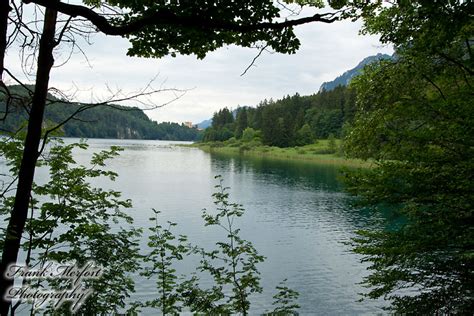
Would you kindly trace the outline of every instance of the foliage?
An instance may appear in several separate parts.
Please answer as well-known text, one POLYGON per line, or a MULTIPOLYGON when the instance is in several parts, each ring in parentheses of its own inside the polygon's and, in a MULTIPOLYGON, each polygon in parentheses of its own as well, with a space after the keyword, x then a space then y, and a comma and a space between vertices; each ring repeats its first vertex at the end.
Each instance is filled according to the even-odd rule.
POLYGON ((243 142, 249 142, 257 138, 259 138, 259 132, 250 127, 245 128, 245 129, 242 134, 242 138, 241 138, 243 142))
POLYGON ((274 300, 273 305, 277 307, 271 312, 267 314, 271 315, 297 315, 296 311, 300 306, 294 302, 299 298, 299 293, 289 288, 285 285, 286 279, 285 279, 275 288, 279 291, 273 296, 274 300))
POLYGON ((193 54, 201 59, 205 57, 206 53, 226 45, 233 44, 244 47, 253 47, 265 41, 273 50, 282 53, 294 53, 300 44, 293 31, 292 27, 271 29, 259 28, 252 28, 255 24, 265 22, 275 22, 280 16, 280 10, 272 0, 246 0, 237 2, 232 0, 197 2, 179 2, 161 1, 145 2, 125 0, 106 2, 118 6, 126 12, 122 20, 117 19, 117 24, 133 22, 144 18, 152 12, 161 12, 165 13, 164 19, 169 18, 176 23, 164 23, 157 27, 153 25, 126 35, 133 46, 128 51, 129 56, 156 57, 162 57, 168 55, 175 56, 179 54, 188 55, 193 54))
MULTIPOLYGON (((86 150, 88 146, 84 143, 65 145, 59 140, 53 140, 47 151, 38 161, 38 165, 49 172, 49 180, 43 184, 34 184, 29 216, 26 226, 27 237, 22 244, 28 266, 41 266, 47 261, 56 261, 62 263, 75 262, 80 266, 91 260, 105 268, 100 279, 87 280, 87 287, 94 289, 95 295, 89 297, 78 313, 88 314, 117 313, 126 306, 125 300, 134 289, 134 283, 129 274, 138 270, 138 256, 137 239, 140 235, 140 230, 135 228, 111 227, 120 221, 124 225, 132 225, 132 220, 122 209, 131 208, 131 201, 120 199, 120 193, 112 190, 108 191, 92 187, 88 181, 91 179, 106 178, 113 181, 117 176, 116 172, 104 170, 106 160, 118 155, 120 149, 116 147, 94 154, 88 167, 77 165, 72 155, 73 150, 86 150)), ((11 177, 16 178, 19 168, 19 164, 23 145, 21 140, 3 137, 0 142, 0 151, 7 161, 11 177)), ((0 213, 8 218, 14 199, 13 195, 2 195, 0 207, 0 213)), ((54 280, 45 280, 33 285, 41 287, 47 285, 55 289, 63 288, 69 284, 59 283, 54 280)), ((54 313, 69 314, 68 308, 64 306, 54 313)))
POLYGON ((364 255, 373 272, 364 280, 369 289, 368 298, 385 297, 392 302, 391 310, 404 314, 470 314, 474 307, 473 293, 474 239, 473 228, 474 122, 471 40, 473 36, 472 4, 468 1, 433 2, 425 1, 402 1, 394 5, 367 11, 366 31, 381 34, 383 40, 392 42, 397 46, 398 60, 368 67, 363 75, 354 82, 358 98, 358 110, 357 119, 347 137, 345 147, 352 156, 377 159, 378 167, 362 173, 351 173, 347 175, 348 188, 371 206, 389 205, 395 207, 402 220, 399 226, 391 230, 363 231, 355 241, 355 251, 364 255))
POLYGON ((240 237, 240 229, 235 227, 234 223, 235 219, 243 215, 244 210, 241 205, 228 202, 229 195, 228 188, 223 187, 222 180, 218 175, 219 184, 215 186, 217 192, 213 194, 214 202, 216 206, 217 214, 211 214, 205 210, 203 212, 203 217, 206 226, 216 226, 221 228, 227 236, 227 240, 216 243, 217 249, 212 251, 202 251, 203 257, 200 268, 203 271, 209 272, 213 278, 218 288, 223 289, 227 286, 231 286, 231 293, 226 299, 226 307, 222 309, 228 311, 226 312, 247 314, 250 306, 249 296, 253 293, 259 293, 263 290, 260 285, 260 276, 256 265, 264 261, 264 257, 258 254, 257 250, 253 246, 251 242, 245 240, 240 237))
MULTIPOLYGON (((213 214, 204 209, 202 216, 205 222, 205 226, 217 226, 224 232, 224 240, 216 242, 217 249, 209 251, 199 247, 187 244, 187 237, 182 235, 178 236, 173 235, 172 228, 177 225, 168 221, 166 229, 158 223, 158 212, 154 210, 156 216, 150 220, 156 222, 151 229, 148 245, 152 251, 146 256, 146 262, 152 263, 151 267, 147 267, 142 274, 148 277, 156 276, 160 297, 145 303, 139 303, 139 307, 146 307, 160 308, 163 315, 181 313, 185 308, 196 314, 240 314, 247 315, 250 308, 250 296, 255 293, 261 293, 260 278, 257 264, 262 263, 265 258, 258 254, 252 243, 240 237, 240 230, 236 225, 236 220, 244 214, 244 210, 241 205, 229 202, 228 188, 223 187, 223 181, 221 176, 215 176, 220 181, 215 187, 217 191, 213 195, 217 213, 213 214), (175 263, 182 260, 193 254, 199 255, 200 263, 196 273, 190 274, 186 280, 179 279, 175 267, 175 263), (211 286, 203 288, 199 281, 203 273, 209 274, 213 282, 211 286)), ((299 294, 282 283, 277 288, 278 292, 274 297, 274 313, 295 314, 300 305, 295 303, 299 294)))
POLYGON ((228 129, 234 122, 234 117, 232 112, 227 108, 224 108, 214 113, 212 120, 212 127, 217 128, 227 127, 228 129))
POLYGON ((154 210, 155 216, 149 219, 154 222, 154 226, 150 228, 151 233, 148 244, 151 250, 144 258, 144 261, 152 263, 152 267, 146 267, 141 274, 149 278, 157 276, 157 287, 160 292, 158 298, 140 305, 148 307, 160 308, 163 315, 170 314, 176 314, 181 312, 181 306, 177 304, 182 300, 180 293, 180 287, 177 281, 176 271, 173 265, 176 261, 180 261, 189 252, 189 248, 187 244, 187 237, 182 235, 176 237, 171 230, 177 224, 172 222, 167 222, 167 228, 162 227, 158 222, 158 211, 154 210))
POLYGON ((336 141, 334 135, 334 134, 330 133, 328 139, 328 149, 331 153, 335 153, 337 149, 336 141))
POLYGON ((212 126, 205 131, 203 137, 203 141, 224 141, 229 139, 234 136, 233 129, 234 131, 234 118, 232 112, 228 108, 224 108, 214 113, 212 120, 212 126))
POLYGON ((245 107, 238 109, 235 122, 235 133, 236 138, 240 139, 242 136, 242 134, 245 129, 248 125, 247 111, 245 107))
POLYGON ((205 130, 203 137, 203 141, 225 141, 231 139, 234 135, 230 129, 226 127, 218 128, 210 127, 205 130))
POLYGON ((315 140, 314 134, 313 133, 309 124, 305 124, 297 131, 296 136, 296 145, 301 146, 312 144, 315 140))

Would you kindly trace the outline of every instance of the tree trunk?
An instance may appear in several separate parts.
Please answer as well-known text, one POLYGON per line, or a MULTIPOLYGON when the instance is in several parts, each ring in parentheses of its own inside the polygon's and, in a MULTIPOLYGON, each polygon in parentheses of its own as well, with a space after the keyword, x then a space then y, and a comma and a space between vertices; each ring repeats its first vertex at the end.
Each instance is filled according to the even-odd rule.
POLYGON ((9 5, 9 0, 0 0, 0 82, 3 83, 4 60, 5 56, 7 41, 8 14, 11 9, 9 5))
POLYGON ((8 224, 0 268, 0 275, 1 279, 0 290, 0 314, 3 316, 8 314, 9 307, 11 302, 5 300, 4 297, 10 287, 13 286, 13 280, 9 280, 5 277, 5 273, 9 264, 16 263, 21 243, 21 237, 23 232, 27 217, 31 191, 38 154, 38 150, 41 138, 41 133, 49 81, 49 75, 54 62, 53 55, 53 50, 56 45, 55 40, 55 31, 57 16, 57 11, 47 8, 46 10, 42 36, 40 42, 35 88, 29 120, 28 127, 18 179, 18 183, 13 210, 8 224))

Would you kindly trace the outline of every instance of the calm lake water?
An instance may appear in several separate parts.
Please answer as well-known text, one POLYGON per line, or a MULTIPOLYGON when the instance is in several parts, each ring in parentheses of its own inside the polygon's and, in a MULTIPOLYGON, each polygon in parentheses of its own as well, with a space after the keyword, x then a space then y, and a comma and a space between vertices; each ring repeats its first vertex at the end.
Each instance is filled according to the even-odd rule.
MULTIPOLYGON (((372 227, 383 221, 371 213, 352 207, 349 198, 342 190, 342 186, 337 180, 338 170, 331 166, 320 166, 308 163, 222 156, 206 153, 198 149, 173 146, 179 142, 90 139, 90 150, 76 152, 78 162, 86 163, 94 151, 105 149, 112 145, 120 145, 125 149, 120 156, 110 161, 108 166, 119 174, 119 178, 114 182, 95 183, 101 186, 117 189, 123 193, 123 197, 132 199, 134 208, 130 211, 137 227, 148 227, 153 208, 161 211, 160 219, 178 222, 176 232, 186 234, 193 243, 210 249, 220 235, 216 229, 204 226, 201 216, 203 208, 213 209, 212 196, 216 182, 214 175, 222 175, 226 186, 230 186, 231 200, 244 205, 246 212, 238 222, 243 238, 252 241, 258 252, 268 258, 259 266, 264 293, 252 299, 251 315, 270 310, 275 286, 284 279, 288 279, 287 285, 299 292, 300 315, 371 315, 381 313, 382 302, 367 301, 357 302, 363 289, 358 283, 367 274, 366 265, 360 263, 360 257, 350 252, 350 247, 344 244, 352 238, 356 229, 372 227)), ((133 298, 143 301, 156 297, 157 293, 154 281, 140 278, 133 298)), ((146 239, 141 242, 144 253, 146 250, 146 239)), ((179 269, 186 271, 189 267, 184 266, 179 269)), ((78 140, 66 139, 67 143, 78 140)), ((38 177, 44 177, 39 171, 38 177)))

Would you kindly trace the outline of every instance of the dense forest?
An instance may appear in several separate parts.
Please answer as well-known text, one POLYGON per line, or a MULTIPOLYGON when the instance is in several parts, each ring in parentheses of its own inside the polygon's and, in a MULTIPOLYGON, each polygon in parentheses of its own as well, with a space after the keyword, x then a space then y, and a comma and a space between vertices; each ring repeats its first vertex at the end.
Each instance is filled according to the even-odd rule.
MULTIPOLYGON (((102 105, 92 106, 66 102, 49 94, 48 98, 49 102, 46 108, 45 117, 46 126, 53 127, 67 120, 60 128, 60 134, 67 137, 98 138, 139 139, 172 140, 182 140, 193 141, 200 138, 200 133, 196 128, 192 128, 176 123, 168 122, 158 123, 149 119, 142 109, 135 107, 129 107, 117 105, 102 105), (78 112, 72 119, 68 119, 72 114, 78 112)), ((30 97, 27 89, 19 86, 9 86, 10 93, 16 95, 6 108, 5 98, 0 97, 0 113, 2 117, 6 114, 6 119, 0 122, 0 131, 5 132, 16 131, 25 126, 28 119, 30 97)))
POLYGON ((298 94, 275 101, 271 100, 264 100, 256 108, 248 107, 240 107, 235 112, 235 117, 229 109, 225 108, 214 113, 212 120, 212 126, 205 130, 203 141, 224 141, 234 137, 239 140, 247 129, 247 133, 253 133, 260 137, 264 145, 283 147, 299 146, 309 144, 318 139, 327 138, 331 136, 338 137, 343 136, 345 128, 351 124, 355 115, 355 95, 354 91, 344 86, 338 86, 332 90, 328 91, 324 90, 309 96, 302 96, 298 94))

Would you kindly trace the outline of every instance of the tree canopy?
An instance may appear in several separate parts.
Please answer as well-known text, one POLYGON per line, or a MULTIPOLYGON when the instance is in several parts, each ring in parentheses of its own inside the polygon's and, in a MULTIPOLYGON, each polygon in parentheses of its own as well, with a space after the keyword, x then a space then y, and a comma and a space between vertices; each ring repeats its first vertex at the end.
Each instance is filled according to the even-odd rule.
POLYGON ((355 241, 355 250, 364 255, 364 261, 370 262, 371 273, 364 282, 371 289, 367 296, 371 298, 385 297, 393 304, 389 307, 398 314, 470 314, 474 307, 473 293, 474 239, 473 228, 474 166, 474 109, 472 68, 473 60, 471 45, 473 37, 472 1, 401 1, 393 5, 366 12, 365 28, 367 32, 381 35, 382 40, 396 45, 398 59, 391 62, 385 61, 367 68, 364 75, 356 79, 354 86, 357 92, 357 113, 354 127, 348 135, 346 146, 351 156, 376 160, 376 167, 369 171, 347 173, 348 188, 366 203, 378 209, 389 206, 400 218, 398 227, 377 231, 363 231, 355 241))

